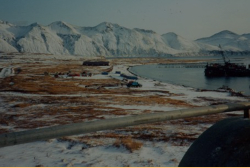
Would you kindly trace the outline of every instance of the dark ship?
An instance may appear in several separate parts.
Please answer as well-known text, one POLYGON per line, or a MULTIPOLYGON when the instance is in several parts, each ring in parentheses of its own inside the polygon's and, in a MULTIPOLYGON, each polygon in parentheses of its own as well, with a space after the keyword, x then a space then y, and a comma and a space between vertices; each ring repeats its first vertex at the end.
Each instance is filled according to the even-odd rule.
MULTIPOLYGON (((226 56, 225 56, 223 51, 221 49, 220 51, 220 55, 221 53, 224 63, 225 64, 217 63, 212 63, 208 64, 205 66, 205 70, 204 72, 206 77, 245 77, 249 76, 250 78, 250 66, 249 64, 247 69, 246 66, 244 64, 230 63, 230 59, 228 57, 226 61, 226 56)), ((221 48, 220 44, 219 47, 220 48, 221 48)))

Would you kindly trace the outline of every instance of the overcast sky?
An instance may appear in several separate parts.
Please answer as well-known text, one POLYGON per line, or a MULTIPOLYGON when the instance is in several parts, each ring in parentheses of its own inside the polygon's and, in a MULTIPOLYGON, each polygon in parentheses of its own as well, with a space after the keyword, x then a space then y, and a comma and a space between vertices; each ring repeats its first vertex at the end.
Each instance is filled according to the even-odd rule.
POLYGON ((239 34, 250 33, 250 0, 0 0, 0 20, 8 21, 17 24, 29 24, 37 22, 43 25, 47 25, 55 21, 64 21, 71 24, 81 26, 95 26, 100 23, 105 21, 118 24, 128 28, 140 28, 153 30, 159 34, 163 34, 169 32, 174 32, 182 36, 191 40, 194 40, 198 38, 210 36, 222 30, 229 30, 239 34))

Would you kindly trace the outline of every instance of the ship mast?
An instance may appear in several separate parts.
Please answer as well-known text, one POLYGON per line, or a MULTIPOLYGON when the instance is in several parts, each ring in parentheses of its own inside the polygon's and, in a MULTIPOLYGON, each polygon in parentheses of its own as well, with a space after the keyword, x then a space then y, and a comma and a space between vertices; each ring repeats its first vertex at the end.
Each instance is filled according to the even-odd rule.
POLYGON ((228 61, 226 61, 226 56, 225 56, 221 46, 219 43, 220 52, 222 56, 223 60, 225 64, 230 62, 230 59, 228 58, 227 57, 228 61))

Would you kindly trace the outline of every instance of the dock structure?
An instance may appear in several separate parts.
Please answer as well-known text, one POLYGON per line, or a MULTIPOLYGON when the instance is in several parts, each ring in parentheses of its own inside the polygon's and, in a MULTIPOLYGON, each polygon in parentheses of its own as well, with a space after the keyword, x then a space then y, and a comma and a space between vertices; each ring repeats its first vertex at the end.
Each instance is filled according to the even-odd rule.
POLYGON ((205 68, 207 64, 203 63, 198 63, 200 64, 194 63, 188 63, 184 64, 186 63, 180 63, 182 64, 175 63, 177 64, 159 64, 159 65, 164 67, 165 68, 205 68))

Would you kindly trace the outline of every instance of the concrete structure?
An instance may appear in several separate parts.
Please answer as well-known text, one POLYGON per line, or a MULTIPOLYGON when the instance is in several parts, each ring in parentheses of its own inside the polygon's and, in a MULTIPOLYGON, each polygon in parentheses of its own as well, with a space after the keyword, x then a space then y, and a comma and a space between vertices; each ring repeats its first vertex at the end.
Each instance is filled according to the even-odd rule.
POLYGON ((91 122, 77 123, 65 125, 54 126, 46 128, 36 129, 25 131, 9 133, 1 134, 0 137, 0 147, 32 142, 40 140, 44 140, 66 136, 89 133, 104 130, 120 128, 124 127, 157 122, 190 117, 206 115, 231 111, 244 110, 244 116, 249 117, 250 102, 240 102, 242 103, 232 104, 217 105, 205 107, 199 107, 187 109, 177 110, 157 113, 134 115, 132 116, 110 119, 94 121, 91 122))

